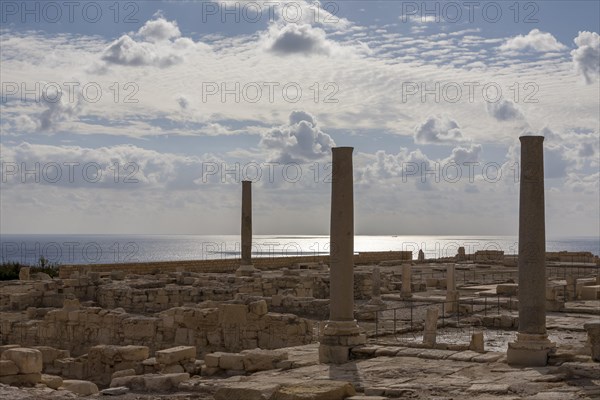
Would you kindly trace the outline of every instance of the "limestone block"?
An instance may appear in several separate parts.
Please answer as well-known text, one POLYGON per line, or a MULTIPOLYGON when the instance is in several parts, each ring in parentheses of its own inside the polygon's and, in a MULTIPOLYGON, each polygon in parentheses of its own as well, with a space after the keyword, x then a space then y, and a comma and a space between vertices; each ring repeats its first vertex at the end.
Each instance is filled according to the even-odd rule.
POLYGON ((44 384, 50 388, 57 390, 63 383, 63 379, 59 376, 54 375, 42 374, 41 377, 41 383, 44 384))
POLYGON ((125 337, 132 338, 145 338, 143 337, 152 338, 155 336, 156 329, 155 322, 154 318, 135 317, 133 318, 129 318, 123 321, 123 332, 125 337))
POLYGON ((565 362, 559 367, 559 371, 564 373, 569 376, 582 377, 593 379, 597 379, 600 374, 600 363, 580 362, 565 362))
POLYGON ((220 387, 217 390, 214 395, 215 400, 231 400, 235 399, 254 400, 262 400, 271 399, 273 395, 282 385, 257 382, 239 382, 220 387))
POLYGON ((0 355, 5 351, 12 348, 17 348, 21 347, 20 345, 16 344, 9 344, 5 345, 1 345, 0 348, 0 355))
POLYGON ((581 292, 580 296, 581 300, 596 300, 600 299, 600 285, 595 285, 593 286, 582 286, 581 288, 581 292))
POLYGON ((174 373, 181 373, 186 372, 183 367, 179 364, 173 364, 165 367, 161 370, 161 373, 167 374, 174 373))
POLYGON ((120 370, 113 373, 111 377, 111 379, 127 376, 131 376, 136 375, 136 373, 135 369, 123 369, 125 370, 120 370))
POLYGON ((71 299, 65 298, 63 301, 63 309, 69 312, 69 311, 73 311, 81 309, 80 308, 80 301, 77 299, 71 299))
POLYGON ((146 390, 152 392, 161 391, 168 391, 176 388, 179 383, 190 379, 189 373, 173 373, 171 374, 154 374, 144 375, 143 377, 145 388, 146 390))
POLYGON ((148 358, 150 352, 148 347, 146 346, 126 345, 128 346, 119 346, 118 351, 124 361, 142 361, 148 358))
POLYGON ((267 314, 268 310, 267 304, 265 300, 261 300, 254 302, 250 303, 248 307, 250 312, 260 316, 267 314))
POLYGON ((241 304, 220 304, 219 307, 220 312, 219 315, 219 323, 222 325, 245 325, 247 321, 248 306, 241 304))
POLYGON ((518 284, 513 284, 506 283, 502 284, 498 284, 496 288, 496 291, 498 295, 512 296, 517 296, 518 294, 518 284))
POLYGON ((204 358, 205 364, 207 367, 216 368, 219 366, 220 362, 220 358, 224 353, 220 352, 216 352, 214 353, 210 353, 205 355, 204 358))
POLYGON ((0 376, 13 375, 14 375, 18 374, 19 370, 17 366, 13 361, 9 360, 0 360, 0 376))
POLYGON ((222 341, 221 332, 217 330, 218 331, 208 331, 206 335, 208 343, 213 346, 220 346, 222 341))
POLYGON ((68 350, 64 350, 58 349, 48 346, 33 346, 33 348, 39 350, 42 354, 43 364, 49 364, 53 363, 56 359, 67 358, 71 356, 68 350))
POLYGON ((192 360, 196 358, 196 346, 178 346, 172 348, 156 351, 155 355, 156 361, 160 364, 169 365, 183 361, 188 360, 192 360))
POLYGON ((482 331, 478 331, 473 333, 469 347, 470 350, 482 353, 484 352, 484 336, 482 331))
POLYGON ((354 396, 356 392, 352 384, 348 382, 328 380, 310 380, 312 381, 283 386, 276 391, 271 400, 342 400, 350 396, 354 396))
POLYGON ((2 353, 1 359, 13 361, 17 366, 21 374, 41 373, 43 366, 43 358, 42 354, 39 350, 27 348, 11 348, 2 353))
POLYGON ((243 362, 244 364, 244 369, 249 372, 252 372, 264 370, 274 369, 277 362, 287 359, 288 357, 286 352, 270 350, 255 349, 253 350, 246 350, 242 351, 244 358, 243 362))
POLYGON ((36 373, 22 374, 12 375, 0 376, 0 383, 8 385, 21 386, 32 386, 36 384, 41 382, 41 373, 36 373))
POLYGON ((584 324, 584 328, 587 332, 588 336, 588 342, 591 347, 591 356, 594 361, 600 361, 600 322, 592 322, 584 324))
POLYGON ((219 365, 218 365, 221 369, 228 370, 244 370, 244 355, 235 353, 222 353, 219 359, 219 365))
POLYGON ((116 396, 123 395, 129 392, 129 388, 127 387, 122 386, 120 387, 116 387, 103 389, 100 393, 103 395, 112 396, 116 396))
POLYGON ((115 378, 111 380, 110 385, 111 388, 116 387, 126 387, 133 390, 142 390, 145 388, 144 377, 145 376, 135 375, 133 376, 127 376, 115 378))
POLYGON ((26 281, 30 280, 30 267, 21 267, 19 270, 19 280, 22 281, 26 281))
POLYGON ((86 396, 95 394, 99 393, 98 387, 93 382, 82 380, 63 380, 61 388, 63 389, 79 395, 86 396))

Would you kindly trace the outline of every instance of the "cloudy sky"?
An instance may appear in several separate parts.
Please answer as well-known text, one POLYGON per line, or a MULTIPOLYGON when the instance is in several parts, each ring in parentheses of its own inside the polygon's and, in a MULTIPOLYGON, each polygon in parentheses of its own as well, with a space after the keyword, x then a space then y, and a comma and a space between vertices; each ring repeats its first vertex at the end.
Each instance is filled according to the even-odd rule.
POLYGON ((254 231, 258 234, 327 234, 329 227, 331 147, 354 146, 356 234, 517 235, 519 135, 545 135, 546 215, 548 236, 599 235, 599 125, 600 3, 593 1, 485 2, 298 1, 180 1, 114 2, 2 2, 0 40, 2 192, 0 229, 2 233, 145 233, 238 234, 242 179, 253 179, 254 231))

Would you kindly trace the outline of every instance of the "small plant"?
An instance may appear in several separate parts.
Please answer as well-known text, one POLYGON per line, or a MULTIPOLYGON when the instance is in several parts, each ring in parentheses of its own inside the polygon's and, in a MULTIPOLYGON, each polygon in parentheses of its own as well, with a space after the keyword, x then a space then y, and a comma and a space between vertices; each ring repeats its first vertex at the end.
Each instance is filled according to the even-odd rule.
POLYGON ((48 274, 51 277, 56 277, 58 276, 60 264, 50 261, 41 255, 36 265, 23 264, 19 262, 11 261, 3 261, 0 265, 0 281, 13 280, 19 280, 19 272, 21 268, 28 267, 31 269, 30 273, 36 273, 40 272, 48 274))

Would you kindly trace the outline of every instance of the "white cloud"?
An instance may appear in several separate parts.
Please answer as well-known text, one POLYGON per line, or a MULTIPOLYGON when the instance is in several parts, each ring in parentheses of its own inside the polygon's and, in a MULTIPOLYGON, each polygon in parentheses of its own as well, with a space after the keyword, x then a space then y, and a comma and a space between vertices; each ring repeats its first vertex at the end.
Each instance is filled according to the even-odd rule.
POLYGON ((75 89, 71 100, 70 95, 63 92, 58 92, 53 88, 48 88, 45 96, 40 96, 37 102, 32 103, 29 109, 33 112, 18 114, 17 112, 11 113, 14 117, 10 119, 10 124, 18 133, 31 132, 51 133, 60 129, 65 122, 76 120, 83 110, 83 101, 79 90, 75 89))
POLYGON ((312 55, 316 54, 327 55, 331 54, 332 48, 332 43, 326 39, 326 34, 323 29, 313 27, 307 24, 300 25, 294 24, 287 24, 282 27, 277 24, 272 24, 269 29, 265 39, 267 49, 272 52, 277 54, 284 55, 297 54, 312 55))
POLYGON ((586 83, 590 84, 596 81, 600 72, 600 36, 595 32, 582 31, 578 35, 574 40, 574 41, 577 46, 577 49, 571 51, 573 62, 578 73, 582 75, 586 83))
POLYGON ((123 35, 109 46, 104 52, 101 59, 109 63, 127 66, 154 66, 162 68, 174 65, 182 62, 183 58, 173 53, 164 54, 160 54, 160 50, 153 43, 138 42, 127 35, 123 35))
POLYGON ((495 103, 491 102, 486 102, 486 109, 489 115, 493 117, 499 121, 508 121, 518 119, 523 119, 524 116, 520 110, 512 100, 501 99, 495 103))
POLYGON ((509 39, 499 47, 501 51, 522 51, 529 50, 537 52, 548 52, 565 50, 567 47, 558 41, 551 33, 543 32, 536 28, 532 30, 526 35, 518 35, 509 39))
POLYGON ((452 154, 447 158, 442 161, 446 164, 450 163, 454 163, 461 166, 466 164, 464 163, 478 163, 481 159, 482 146, 478 144, 476 145, 471 144, 468 148, 461 147, 457 147, 452 150, 452 154))
POLYGON ((156 18, 158 19, 148 21, 139 29, 138 33, 145 41, 154 42, 181 37, 181 33, 179 29, 176 21, 168 21, 162 17, 156 18))
POLYGON ((322 159, 330 156, 331 148, 336 145, 332 138, 318 127, 315 118, 311 115, 302 111, 294 111, 289 115, 289 124, 269 130, 262 135, 260 145, 271 153, 272 161, 285 163, 300 162, 322 159))
POLYGON ((415 143, 420 144, 443 144, 456 143, 465 140, 457 122, 446 115, 432 115, 427 118, 426 121, 419 125, 415 128, 414 139, 415 143))
MULTIPOLYGON (((175 21, 167 21, 161 16, 155 19, 147 21, 135 34, 124 34, 104 49, 101 59, 107 63, 128 66, 153 66, 161 68, 169 67, 183 62, 187 51, 193 50, 196 46, 200 49, 208 49, 208 45, 193 42, 190 38, 181 37, 181 33, 175 21)), ((102 71, 102 67, 97 70, 102 71)))
MULTIPOLYGON (((1 145, 2 161, 6 163, 15 163, 18 167, 17 171, 6 176, 6 184, 23 184, 24 177, 22 169, 35 170, 37 165, 40 171, 40 183, 55 186, 97 188, 115 188, 135 191, 142 188, 185 189, 195 189, 202 174, 202 162, 210 158, 206 155, 201 158, 168 153, 162 153, 132 145, 118 145, 107 147, 92 148, 77 146, 60 146, 36 144, 23 142, 15 146, 1 145), (59 170, 61 179, 56 178, 59 170)), ((27 178, 26 182, 32 182, 31 176, 27 178)))

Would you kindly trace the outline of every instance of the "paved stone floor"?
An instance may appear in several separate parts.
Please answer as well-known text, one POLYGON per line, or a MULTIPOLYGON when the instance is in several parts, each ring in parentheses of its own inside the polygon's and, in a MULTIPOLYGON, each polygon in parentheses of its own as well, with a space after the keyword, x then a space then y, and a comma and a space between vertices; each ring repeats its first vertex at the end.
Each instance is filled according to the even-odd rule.
MULTIPOLYGON (((130 393, 126 395, 106 397, 124 400, 143 399, 214 399, 214 394, 219 388, 236 385, 268 388, 280 384, 309 384, 320 379, 351 382, 359 395, 355 399, 376 400, 383 398, 446 400, 468 399, 473 400, 515 400, 519 399, 544 400, 600 399, 600 363, 590 362, 590 357, 581 356, 578 361, 540 368, 515 368, 507 366, 505 353, 489 352, 483 354, 467 351, 434 350, 389 346, 368 345, 360 351, 362 356, 373 358, 358 359, 339 366, 317 364, 317 344, 311 344, 287 349, 293 365, 292 369, 266 371, 247 376, 224 378, 195 377, 185 383, 180 392, 167 395, 130 393)), ((53 392, 40 389, 21 389, 0 387, 0 400, 75 398, 72 394, 60 391, 53 392)))

